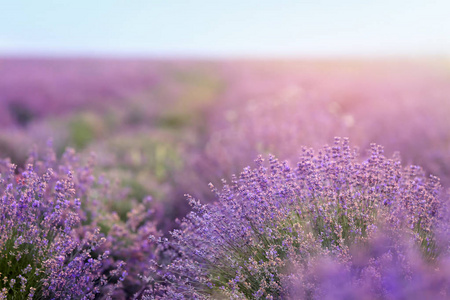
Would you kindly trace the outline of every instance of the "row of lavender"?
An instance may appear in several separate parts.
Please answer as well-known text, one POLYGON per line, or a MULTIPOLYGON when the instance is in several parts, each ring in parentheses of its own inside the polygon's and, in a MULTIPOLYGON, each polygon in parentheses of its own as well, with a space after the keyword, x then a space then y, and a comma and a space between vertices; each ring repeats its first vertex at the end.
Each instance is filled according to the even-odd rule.
POLYGON ((2 213, 1 231, 2 241, 1 261, 2 285, 1 295, 3 299, 62 299, 128 298, 207 299, 213 298, 250 299, 368 299, 447 299, 450 295, 450 225, 449 202, 436 177, 427 178, 420 166, 403 167, 398 157, 385 158, 382 147, 373 144, 370 157, 361 160, 356 149, 351 148, 348 139, 341 140, 337 138, 333 147, 327 146, 317 151, 303 148, 300 160, 294 168, 270 155, 266 164, 261 156, 257 159, 255 168, 249 167, 219 190, 212 187, 218 201, 212 205, 203 205, 196 199, 188 197, 193 209, 168 239, 157 231, 149 197, 134 206, 125 222, 107 208, 112 201, 120 201, 120 190, 105 179, 92 176, 92 163, 80 164, 80 158, 68 150, 58 162, 50 148, 42 161, 35 152, 28 159, 26 169, 18 173, 15 165, 6 160, 1 163, 2 213))
MULTIPOLYGON (((450 125, 445 116, 450 112, 448 70, 417 64, 340 65, 312 63, 166 63, 164 75, 146 96, 123 98, 114 115, 124 122, 84 142, 77 156, 70 149, 61 155, 40 147, 15 167, 6 159, 1 170, 2 211, 1 290, 4 299, 41 298, 65 299, 102 298, 181 299, 204 298, 266 299, 307 298, 311 299, 388 298, 445 298, 450 296, 448 203, 450 125), (347 139, 337 139, 333 147, 316 148, 331 141, 334 135, 351 136, 352 145, 367 149, 371 140, 386 145, 386 158, 381 147, 373 146, 367 155, 351 147, 347 139), (184 193, 190 193, 205 204, 189 196, 193 209, 182 222, 174 222, 186 214, 184 193), (221 187, 220 178, 229 178, 229 183, 211 193, 206 184, 210 181, 221 187), (270 161, 259 158, 254 169, 246 167, 239 177, 234 177, 260 153, 270 161), (272 153, 291 162, 281 162, 266 153, 272 153), (88 156, 92 149, 98 153, 98 160, 88 156), (430 172, 442 178, 443 189, 436 177, 429 177, 430 172), (395 150, 400 150, 402 155, 388 159, 395 150), (174 226, 178 228, 170 234, 165 233, 174 226), (315 146, 316 152, 301 145, 315 146), (408 167, 412 163, 425 167, 408 167)), ((37 121, 16 130, 31 141, 37 121)), ((56 138, 57 150, 66 144, 56 138)), ((107 129, 110 122, 99 122, 107 129)))

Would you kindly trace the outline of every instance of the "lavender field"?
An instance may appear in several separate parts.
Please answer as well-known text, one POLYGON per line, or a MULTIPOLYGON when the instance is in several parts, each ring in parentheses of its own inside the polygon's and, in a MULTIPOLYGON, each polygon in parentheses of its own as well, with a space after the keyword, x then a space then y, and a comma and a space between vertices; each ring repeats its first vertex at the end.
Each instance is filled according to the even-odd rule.
POLYGON ((173 60, 0 58, 0 299, 450 299, 450 59, 421 60, 173 60))

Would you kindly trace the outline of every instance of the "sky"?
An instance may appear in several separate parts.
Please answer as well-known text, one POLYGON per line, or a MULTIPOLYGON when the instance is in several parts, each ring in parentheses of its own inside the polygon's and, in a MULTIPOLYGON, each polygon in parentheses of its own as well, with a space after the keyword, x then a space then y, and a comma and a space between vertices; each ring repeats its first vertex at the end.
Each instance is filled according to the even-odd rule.
POLYGON ((274 57, 395 56, 402 55, 411 56, 450 55, 450 0, 375 0, 371 1, 351 0, 315 0, 311 1, 267 0, 108 0, 79 0, 75 1, 49 0, 0 0, 0 55, 37 56, 142 56, 165 57, 274 57))

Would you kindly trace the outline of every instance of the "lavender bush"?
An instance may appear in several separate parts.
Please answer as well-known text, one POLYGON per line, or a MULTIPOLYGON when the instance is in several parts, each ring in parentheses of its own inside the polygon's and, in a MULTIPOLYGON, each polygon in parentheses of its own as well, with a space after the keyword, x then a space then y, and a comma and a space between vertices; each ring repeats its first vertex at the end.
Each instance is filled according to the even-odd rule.
MULTIPOLYGON (((426 178, 421 168, 413 166, 406 168, 402 167, 399 157, 384 158, 382 147, 374 144, 367 159, 361 160, 356 150, 350 148, 348 140, 337 139, 333 147, 325 147, 316 153, 312 150, 305 148, 298 164, 294 169, 270 155, 268 166, 260 156, 255 169, 245 168, 239 178, 233 177, 230 184, 225 184, 222 190, 214 189, 218 200, 215 204, 203 205, 190 196, 193 211, 183 220, 180 229, 172 232, 172 239, 159 239, 159 246, 165 262, 153 263, 153 270, 161 280, 150 281, 146 298, 191 299, 229 298, 238 299, 275 299, 296 298, 295 288, 301 281, 300 287, 306 298, 320 298, 319 287, 326 283, 302 278, 298 274, 314 274, 313 262, 322 257, 328 257, 339 266, 350 263, 355 259, 354 248, 359 249, 373 245, 373 240, 383 232, 399 234, 400 239, 394 239, 394 249, 401 249, 401 240, 411 244, 420 254, 413 257, 424 266, 436 264, 442 259, 448 258, 448 239, 437 239, 448 232, 440 214, 443 205, 439 180, 435 177, 426 178)), ((406 254, 394 262, 403 268, 414 263, 406 254)), ((416 283, 405 277, 400 288, 408 288, 416 283)), ((375 290, 388 298, 396 296, 388 288, 385 295, 382 291, 375 290)), ((427 271, 418 276, 434 274, 433 267, 427 267, 427 271)), ((375 266, 378 258, 374 256, 370 263, 375 266)), ((377 276, 386 276, 387 272, 378 271, 377 276)))
POLYGON ((81 205, 80 199, 75 197, 73 175, 70 171, 65 174, 57 174, 51 168, 42 174, 37 173, 33 165, 29 163, 23 172, 16 174, 16 166, 6 161, 2 161, 0 183, 1 194, 0 249, 0 271, 2 279, 0 285, 1 299, 93 299, 99 291, 99 286, 105 284, 106 280, 100 273, 102 262, 108 255, 107 251, 93 258, 92 253, 104 240, 96 230, 78 231, 81 227, 81 220, 78 211, 81 205))
POLYGON ((83 157, 77 155, 73 149, 68 149, 58 162, 53 151, 49 148, 47 155, 47 164, 57 165, 60 171, 74 170, 77 196, 83 200, 79 213, 85 230, 100 228, 100 235, 105 242, 95 250, 96 256, 108 251, 109 256, 102 261, 100 273, 110 279, 101 288, 97 298, 102 299, 112 294, 113 299, 131 298, 140 291, 144 284, 142 277, 148 274, 148 258, 154 258, 155 243, 149 241, 148 236, 160 236, 155 224, 160 222, 155 220, 153 205, 150 197, 138 200, 130 200, 127 189, 123 188, 121 182, 108 180, 105 175, 94 175, 96 158, 94 154, 87 161, 83 161, 83 157), (131 202, 124 204, 127 208, 130 204, 131 208, 125 212, 125 219, 119 218, 120 208, 124 205, 123 201, 131 202))
POLYGON ((155 227, 151 197, 139 202, 135 201, 125 220, 120 219, 114 208, 124 199, 128 199, 126 191, 118 184, 111 183, 102 176, 94 176, 95 157, 85 158, 76 155, 74 150, 68 149, 59 160, 50 146, 43 155, 34 150, 28 158, 26 170, 22 171, 7 160, 2 161, 0 182, 2 198, 1 208, 2 212, 0 248, 1 252, 0 270, 2 279, 0 289, 2 297, 10 299, 95 299, 103 299, 107 298, 120 299, 131 298, 143 288, 143 276, 148 275, 148 259, 153 257, 155 244, 148 239, 149 235, 160 236, 155 227))

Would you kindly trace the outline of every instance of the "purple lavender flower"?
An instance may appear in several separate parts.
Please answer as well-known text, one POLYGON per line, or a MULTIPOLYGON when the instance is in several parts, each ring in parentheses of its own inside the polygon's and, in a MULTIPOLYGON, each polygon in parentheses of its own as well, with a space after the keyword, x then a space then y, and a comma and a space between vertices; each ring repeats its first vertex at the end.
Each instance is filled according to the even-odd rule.
MULTIPOLYGON (((372 145, 370 156, 361 160, 356 150, 350 148, 348 140, 336 138, 335 145, 331 147, 327 146, 316 152, 304 147, 300 160, 295 168, 270 156, 267 164, 261 157, 256 160, 256 168, 245 167, 239 178, 233 176, 230 184, 225 184, 220 191, 212 187, 217 196, 216 204, 204 205, 189 196, 193 210, 184 220, 179 229, 172 232, 172 239, 159 239, 160 251, 168 264, 152 262, 152 270, 161 280, 151 281, 146 298, 195 299, 206 299, 220 297, 256 299, 278 299, 295 298, 292 287, 299 282, 305 282, 301 289, 310 291, 305 298, 315 298, 315 286, 322 284, 298 279, 300 270, 312 270, 312 264, 321 257, 328 257, 339 265, 350 262, 355 256, 353 249, 373 245, 373 241, 381 232, 394 232, 417 249, 420 261, 425 265, 436 263, 448 255, 446 247, 447 240, 437 240, 438 232, 444 227, 440 213, 441 208, 439 180, 434 177, 426 178, 423 171, 418 167, 403 168, 398 157, 386 159, 381 146, 372 145)), ((394 262, 406 267, 410 262, 406 256, 405 260, 399 259, 394 262)), ((402 284, 415 284, 405 279, 402 284)), ((388 276, 389 272, 380 272, 381 276, 388 276)))
POLYGON ((70 148, 58 160, 50 142, 48 150, 42 155, 34 148, 27 161, 28 165, 25 170, 21 170, 7 160, 0 161, 0 194, 1 198, 0 243, 1 256, 0 261, 0 295, 6 297, 70 299, 111 299, 130 298, 142 289, 145 281, 142 276, 148 276, 148 260, 154 258, 155 243, 149 240, 149 236, 160 236, 154 223, 151 197, 140 202, 136 202, 124 222, 110 207, 112 202, 122 201, 123 188, 106 180, 101 176, 97 179, 94 175, 94 155, 86 159, 75 154, 70 148))
POLYGON ((98 235, 103 240, 92 252, 92 256, 104 256, 98 271, 102 276, 101 283, 98 287, 99 293, 96 298, 103 299, 111 295, 115 299, 130 298, 141 290, 146 283, 142 276, 148 276, 148 259, 155 258, 154 253, 157 244, 149 240, 149 236, 159 236, 154 219, 154 204, 150 196, 140 201, 131 202, 132 209, 126 215, 126 219, 122 221, 115 209, 124 199, 128 199, 126 190, 121 186, 121 182, 111 182, 103 176, 95 176, 95 155, 85 158, 76 154, 73 149, 68 149, 62 156, 60 160, 56 158, 50 144, 44 160, 40 162, 38 153, 33 152, 29 160, 34 162, 39 170, 51 167, 62 175, 73 169, 73 185, 76 196, 74 203, 78 203, 76 210, 82 225, 76 228, 77 234, 82 235, 99 229, 98 235), (108 257, 102 254, 108 252, 108 257))
POLYGON ((96 230, 87 230, 81 233, 77 230, 81 225, 78 212, 80 203, 76 197, 73 174, 69 171, 64 175, 56 173, 50 168, 42 174, 38 174, 33 165, 29 164, 23 172, 17 174, 16 166, 6 161, 2 161, 0 167, 1 174, 0 181, 1 209, 0 232, 0 270, 2 279, 0 285, 2 296, 14 299, 20 298, 73 299, 92 299, 99 290, 95 283, 101 279, 100 269, 103 261, 107 256, 107 252, 94 258, 91 253, 104 241, 96 230))

